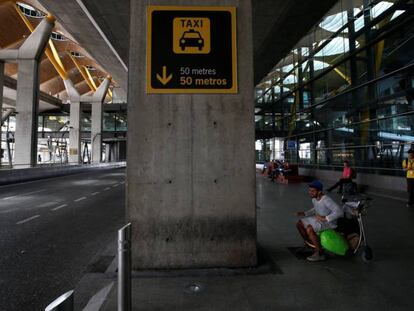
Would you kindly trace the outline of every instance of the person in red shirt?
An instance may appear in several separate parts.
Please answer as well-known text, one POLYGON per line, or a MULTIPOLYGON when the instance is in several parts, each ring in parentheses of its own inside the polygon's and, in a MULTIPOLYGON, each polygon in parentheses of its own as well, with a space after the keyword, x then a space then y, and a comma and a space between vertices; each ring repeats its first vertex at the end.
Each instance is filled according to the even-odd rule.
POLYGON ((349 162, 348 160, 344 160, 343 162, 344 166, 343 170, 342 177, 339 181, 329 188, 328 187, 327 191, 330 192, 336 188, 339 187, 338 193, 342 193, 343 185, 345 183, 353 182, 352 181, 352 177, 353 173, 352 169, 349 164, 349 162))

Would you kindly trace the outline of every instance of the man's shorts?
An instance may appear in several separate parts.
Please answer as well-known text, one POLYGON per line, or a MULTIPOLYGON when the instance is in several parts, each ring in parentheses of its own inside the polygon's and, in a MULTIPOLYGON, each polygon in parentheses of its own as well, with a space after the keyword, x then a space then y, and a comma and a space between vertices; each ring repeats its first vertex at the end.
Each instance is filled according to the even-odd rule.
POLYGON ((310 225, 316 233, 329 229, 334 228, 329 222, 321 222, 317 220, 315 216, 308 216, 310 217, 305 217, 301 219, 302 222, 305 228, 306 228, 310 225))

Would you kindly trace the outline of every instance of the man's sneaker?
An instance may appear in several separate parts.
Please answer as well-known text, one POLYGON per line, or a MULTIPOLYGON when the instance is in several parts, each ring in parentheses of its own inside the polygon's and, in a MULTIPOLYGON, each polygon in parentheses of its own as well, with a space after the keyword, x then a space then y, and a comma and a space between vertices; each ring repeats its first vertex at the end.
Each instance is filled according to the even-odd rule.
POLYGON ((319 252, 315 251, 317 252, 315 252, 310 256, 306 258, 309 261, 313 262, 324 261, 326 259, 324 255, 319 253, 319 252))

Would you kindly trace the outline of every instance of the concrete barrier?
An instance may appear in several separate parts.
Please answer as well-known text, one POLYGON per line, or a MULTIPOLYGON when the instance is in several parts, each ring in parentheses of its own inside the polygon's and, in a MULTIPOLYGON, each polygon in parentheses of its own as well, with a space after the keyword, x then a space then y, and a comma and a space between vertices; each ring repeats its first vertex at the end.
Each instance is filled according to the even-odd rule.
POLYGON ((77 165, 55 166, 46 167, 42 166, 33 168, 15 169, 4 169, 0 170, 0 186, 43 179, 63 176, 68 175, 76 174, 98 169, 117 168, 126 167, 126 162, 118 162, 114 163, 103 163, 99 164, 77 165))

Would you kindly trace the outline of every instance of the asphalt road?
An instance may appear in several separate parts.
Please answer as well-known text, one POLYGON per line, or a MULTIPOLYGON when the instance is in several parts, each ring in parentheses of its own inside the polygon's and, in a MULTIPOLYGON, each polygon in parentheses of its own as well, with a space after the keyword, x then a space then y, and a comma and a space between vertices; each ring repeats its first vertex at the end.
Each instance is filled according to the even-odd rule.
POLYGON ((97 171, 15 185, 0 187, 0 311, 41 311, 55 298, 65 292, 74 288, 96 256, 105 249, 110 241, 116 241, 117 230, 124 225, 125 185, 125 169, 97 169, 97 171))

